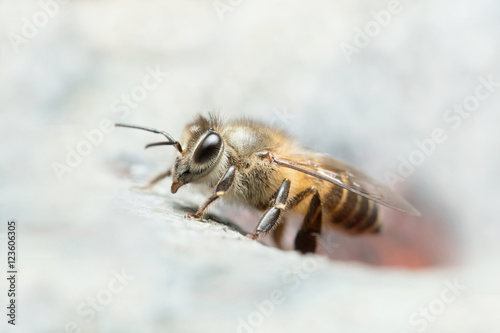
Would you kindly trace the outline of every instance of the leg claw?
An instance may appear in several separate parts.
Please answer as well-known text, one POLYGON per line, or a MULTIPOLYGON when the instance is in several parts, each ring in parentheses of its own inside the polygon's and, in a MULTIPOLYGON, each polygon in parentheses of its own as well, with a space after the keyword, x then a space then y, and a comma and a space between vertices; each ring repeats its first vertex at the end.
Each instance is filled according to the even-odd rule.
POLYGON ((250 239, 255 241, 256 240, 257 240, 259 235, 258 234, 250 233, 245 236, 250 239))
POLYGON ((202 216, 198 214, 186 213, 188 214, 185 214, 184 218, 188 219, 201 220, 202 216))

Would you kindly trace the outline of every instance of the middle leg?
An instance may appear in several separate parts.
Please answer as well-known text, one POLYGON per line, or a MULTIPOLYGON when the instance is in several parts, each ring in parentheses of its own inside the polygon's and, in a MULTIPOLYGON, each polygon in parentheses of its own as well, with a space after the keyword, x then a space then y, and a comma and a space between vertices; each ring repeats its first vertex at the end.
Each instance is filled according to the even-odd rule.
MULTIPOLYGON (((305 199, 316 191, 315 187, 311 187, 305 189, 291 198, 289 198, 286 206, 286 210, 293 209, 295 207, 305 199)), ((273 233, 272 236, 275 244, 279 249, 284 249, 284 244, 282 240, 284 233, 285 225, 284 221, 280 221, 273 229, 273 233)))
POLYGON ((291 183, 289 179, 285 179, 278 190, 275 197, 273 206, 266 211, 260 220, 253 233, 246 235, 253 240, 257 240, 261 235, 266 233, 270 231, 279 221, 281 219, 282 213, 285 210, 288 198, 291 183))
MULTIPOLYGON (((307 188, 288 200, 290 185, 290 180, 285 179, 276 193, 273 205, 265 213, 252 233, 246 236, 256 241, 259 237, 273 229, 281 219, 283 211, 294 208, 313 193, 313 198, 310 205, 309 210, 321 208, 321 204, 317 189, 314 187, 307 188)), ((313 246, 312 241, 314 241, 314 250, 316 245, 315 238, 315 233, 319 233, 321 228, 321 209, 318 213, 309 211, 304 220, 301 231, 297 236, 295 243, 295 248, 302 252, 311 252, 310 250, 313 246)), ((282 230, 275 228, 277 233, 275 236, 275 242, 281 247, 281 234, 282 230)))

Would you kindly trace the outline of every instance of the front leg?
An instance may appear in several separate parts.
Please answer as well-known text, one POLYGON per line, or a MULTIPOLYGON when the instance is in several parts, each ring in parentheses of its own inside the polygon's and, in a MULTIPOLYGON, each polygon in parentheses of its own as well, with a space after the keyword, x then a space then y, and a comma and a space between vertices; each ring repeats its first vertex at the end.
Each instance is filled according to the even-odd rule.
POLYGON ((193 218, 198 220, 202 218, 209 205, 216 201, 220 197, 224 195, 234 182, 235 174, 235 166, 231 166, 222 177, 217 184, 215 188, 214 194, 213 194, 199 207, 198 211, 194 214, 189 213, 184 217, 189 218, 193 218))
POLYGON ((285 210, 288 197, 291 183, 289 179, 285 179, 282 183, 276 195, 273 206, 266 211, 253 232, 253 233, 246 235, 253 240, 257 240, 261 234, 264 234, 271 230, 276 223, 280 220, 282 213, 285 210))

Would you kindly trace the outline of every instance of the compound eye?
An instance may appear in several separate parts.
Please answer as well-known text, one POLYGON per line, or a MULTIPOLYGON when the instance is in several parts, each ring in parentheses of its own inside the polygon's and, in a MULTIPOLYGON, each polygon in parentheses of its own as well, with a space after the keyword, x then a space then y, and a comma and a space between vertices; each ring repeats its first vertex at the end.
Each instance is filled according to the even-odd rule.
POLYGON ((206 135, 202 142, 198 146, 195 151, 193 155, 193 161, 196 163, 201 164, 205 163, 209 161, 217 156, 222 145, 222 139, 219 134, 213 132, 207 135, 206 135))

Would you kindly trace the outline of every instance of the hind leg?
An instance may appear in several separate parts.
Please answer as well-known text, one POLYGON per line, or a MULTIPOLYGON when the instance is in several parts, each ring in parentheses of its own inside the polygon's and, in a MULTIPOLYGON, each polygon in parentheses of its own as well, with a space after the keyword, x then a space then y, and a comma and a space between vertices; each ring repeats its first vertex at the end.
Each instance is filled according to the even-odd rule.
POLYGON ((317 243, 316 236, 320 234, 321 232, 322 210, 320 197, 318 191, 314 191, 314 194, 309 205, 309 208, 302 225, 300 230, 299 230, 295 239, 295 249, 303 253, 314 253, 316 249, 317 243))

